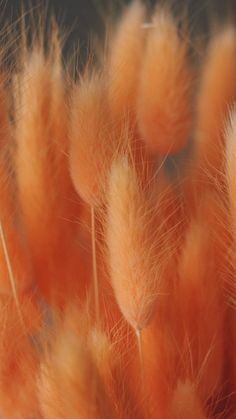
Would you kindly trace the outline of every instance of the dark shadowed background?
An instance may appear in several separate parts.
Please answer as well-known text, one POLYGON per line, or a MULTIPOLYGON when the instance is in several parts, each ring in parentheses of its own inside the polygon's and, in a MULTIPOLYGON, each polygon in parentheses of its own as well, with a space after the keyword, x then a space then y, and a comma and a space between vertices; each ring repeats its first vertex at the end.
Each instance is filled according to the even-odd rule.
MULTIPOLYGON (((50 16, 54 15, 65 33, 67 33, 67 39, 64 49, 64 53, 69 53, 80 44, 81 57, 86 57, 88 48, 88 41, 92 34, 101 34, 104 28, 105 16, 118 14, 119 8, 130 1, 126 0, 29 0, 0 0, 0 21, 1 27, 8 23, 16 22, 23 10, 27 16, 32 15, 37 18, 43 12, 46 16, 50 16)), ((171 4, 176 11, 183 10, 190 16, 190 23, 195 31, 206 32, 208 25, 210 16, 217 20, 225 17, 232 18, 236 17, 236 0, 159 0, 165 4, 171 4)), ((155 0, 145 0, 149 5, 157 3, 155 0)), ((46 17, 46 25, 49 20, 46 17)))

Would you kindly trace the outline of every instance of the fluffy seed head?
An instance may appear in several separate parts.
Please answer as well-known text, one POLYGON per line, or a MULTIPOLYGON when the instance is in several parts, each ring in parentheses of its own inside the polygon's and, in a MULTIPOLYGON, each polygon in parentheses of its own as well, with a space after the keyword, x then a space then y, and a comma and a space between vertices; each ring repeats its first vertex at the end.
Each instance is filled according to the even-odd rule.
POLYGON ((207 172, 217 171, 222 169, 222 165, 224 153, 224 124, 230 107, 236 99, 236 82, 235 78, 236 64, 236 30, 232 27, 228 26, 214 35, 209 44, 206 57, 203 66, 197 102, 196 125, 196 158, 201 169, 207 167, 207 172))
POLYGON ((84 201, 90 205, 95 206, 103 200, 104 186, 106 179, 112 149, 109 137, 109 111, 107 105, 106 91, 104 81, 99 75, 94 75, 85 77, 81 82, 79 86, 75 87, 72 103, 71 128, 70 133, 71 144, 70 151, 70 170, 73 182, 77 191, 84 201))
POLYGON ((171 402, 170 411, 170 417, 174 419, 189 419, 190 417, 194 419, 208 419, 204 412, 204 408, 199 401, 196 389, 194 386, 194 384, 189 381, 183 382, 179 381, 174 391, 173 398, 171 402))
POLYGON ((153 20, 153 24, 148 33, 146 50, 144 54, 143 63, 141 70, 137 112, 139 129, 142 137, 151 152, 165 154, 178 152, 185 146, 190 134, 190 130, 192 125, 192 114, 191 91, 192 73, 187 58, 188 48, 188 44, 185 39, 180 39, 176 24, 170 14, 158 8, 153 20))
POLYGON ((142 3, 138 1, 134 1, 127 9, 119 23, 110 46, 110 53, 108 59, 108 86, 109 102, 112 114, 114 118, 122 118, 125 114, 134 115, 136 105, 140 71, 143 55, 145 35, 145 31, 142 26, 145 18, 145 9, 142 3))
POLYGON ((113 163, 109 181, 108 207, 107 242, 108 248, 110 269, 112 282, 117 301, 124 316, 134 329, 143 329, 149 322, 152 316, 157 301, 159 274, 158 263, 155 259, 155 248, 153 247, 151 230, 150 215, 150 210, 145 195, 140 187, 136 172, 126 157, 122 157, 113 163))

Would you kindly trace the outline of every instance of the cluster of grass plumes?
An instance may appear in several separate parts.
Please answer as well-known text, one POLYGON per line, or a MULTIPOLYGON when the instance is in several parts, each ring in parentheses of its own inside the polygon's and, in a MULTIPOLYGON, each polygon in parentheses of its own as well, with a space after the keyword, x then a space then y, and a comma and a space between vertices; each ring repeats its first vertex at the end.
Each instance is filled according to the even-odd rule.
POLYGON ((230 22, 214 29, 203 46, 188 36, 186 20, 181 21, 162 5, 148 12, 142 2, 134 1, 123 12, 109 36, 103 53, 92 67, 90 62, 74 81, 62 58, 60 37, 54 22, 47 43, 40 28, 28 41, 26 28, 18 45, 17 59, 10 72, 2 67, 0 78, 0 415, 4 419, 234 419, 236 414, 236 255, 235 251, 236 205, 236 77, 236 29, 230 22))

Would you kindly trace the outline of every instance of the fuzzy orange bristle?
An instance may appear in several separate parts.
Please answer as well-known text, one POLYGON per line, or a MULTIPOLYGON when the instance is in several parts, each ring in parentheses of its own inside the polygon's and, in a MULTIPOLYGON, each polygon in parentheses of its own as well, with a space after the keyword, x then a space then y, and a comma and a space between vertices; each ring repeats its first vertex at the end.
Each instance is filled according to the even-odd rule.
POLYGON ((236 32, 234 27, 227 26, 222 30, 213 36, 208 46, 206 58, 203 67, 198 95, 197 108, 196 131, 196 149, 195 154, 200 173, 204 176, 209 176, 212 172, 216 173, 222 170, 223 159, 224 155, 224 127, 229 108, 234 103, 236 96, 236 83, 235 79, 236 59, 236 32))
POLYGON ((208 419, 198 399, 197 393, 193 383, 186 381, 188 382, 178 382, 177 386, 174 392, 173 399, 170 406, 170 412, 169 414, 171 418, 176 419, 189 419, 190 417, 194 419, 208 419))
POLYGON ((54 49, 49 57, 45 57, 43 47, 39 45, 25 58, 24 67, 15 80, 16 97, 15 95, 16 119, 15 134, 17 146, 16 155, 16 166, 20 205, 23 215, 29 240, 37 278, 40 287, 46 297, 50 299, 63 300, 63 294, 70 289, 72 278, 78 277, 77 271, 79 262, 81 273, 78 285, 82 289, 87 270, 82 268, 83 263, 79 246, 75 244, 79 233, 75 222, 78 215, 78 202, 76 205, 76 195, 69 176, 68 159, 68 115, 65 94, 66 83, 61 66, 60 50, 54 49), (53 283, 57 284, 54 288, 53 283))
POLYGON ((61 417, 62 418, 80 418, 87 419, 95 414, 97 418, 115 418, 115 414, 113 414, 108 397, 106 395, 101 381, 94 365, 89 351, 86 347, 86 343, 79 337, 65 332, 58 335, 55 345, 55 350, 52 357, 49 362, 47 367, 42 369, 41 374, 42 385, 39 386, 41 397, 42 412, 45 418, 61 417), (48 392, 48 388, 53 391, 54 397, 48 392))
POLYGON ((204 220, 192 220, 188 229, 181 257, 179 261, 179 273, 180 281, 178 298, 181 306, 179 310, 183 310, 182 316, 184 324, 181 332, 183 341, 183 349, 187 344, 186 355, 189 351, 189 359, 184 366, 187 375, 193 376, 198 382, 198 391, 204 401, 209 399, 217 390, 222 377, 223 369, 223 328, 224 312, 221 297, 219 278, 220 273, 214 268, 214 252, 213 241, 208 230, 207 225, 204 225, 204 220), (208 316, 209 321, 204 325, 204 318, 208 316))
POLYGON ((188 42, 184 39, 180 39, 175 21, 170 14, 159 8, 155 14, 150 28, 148 29, 147 44, 142 63, 140 79, 140 86, 138 96, 138 106, 137 111, 139 128, 142 136, 150 151, 156 154, 164 154, 175 153, 183 149, 189 138, 192 126, 192 100, 191 96, 192 82, 193 77, 187 57, 188 51, 188 42))
POLYGON ((148 324, 153 313, 158 293, 159 272, 158 265, 158 261, 155 261, 155 249, 152 249, 150 220, 151 212, 143 192, 140 187, 137 175, 125 156, 114 162, 111 172, 108 199, 108 210, 107 241, 109 252, 109 258, 111 277, 116 297, 122 313, 135 330, 141 330, 148 324))
POLYGON ((233 105, 236 95, 235 73, 236 61, 236 32, 233 20, 209 32, 207 45, 198 55, 198 37, 194 38, 187 16, 180 18, 174 7, 161 4, 153 9, 140 0, 134 0, 123 10, 94 67, 90 60, 74 81, 70 75, 70 63, 64 55, 61 35, 54 21, 44 31, 41 19, 31 35, 23 18, 21 41, 16 39, 17 52, 12 70, 0 70, 0 403, 0 416, 4 419, 234 419, 236 410, 236 359, 235 355, 236 259, 235 243, 236 209, 235 177, 236 173, 236 113, 233 105))
POLYGON ((33 341, 33 337, 39 334, 42 322, 42 318, 40 309, 31 294, 20 296, 19 301, 22 316, 20 319, 18 310, 12 297, 1 298, 0 305, 1 336, 0 347, 0 356, 1 360, 0 375, 0 414, 7 418, 17 419, 39 414, 39 408, 37 398, 36 380, 39 364, 39 354, 33 341), (12 402, 14 397, 15 403, 12 402))
POLYGON ((82 80, 79 86, 75 87, 72 104, 71 126, 70 135, 71 139, 70 158, 70 168, 73 181, 77 191, 84 201, 90 205, 95 206, 103 200, 104 188, 108 169, 107 165, 112 148, 111 145, 109 129, 111 129, 109 115, 109 109, 107 103, 105 84, 103 79, 97 75, 94 75, 89 78, 88 76, 82 80))
POLYGON ((121 119, 128 115, 134 120, 140 74, 140 69, 142 64, 145 36, 145 30, 143 26, 145 19, 145 9, 143 4, 139 1, 134 1, 125 12, 110 43, 110 53, 108 57, 108 85, 109 103, 113 117, 117 123, 121 119))

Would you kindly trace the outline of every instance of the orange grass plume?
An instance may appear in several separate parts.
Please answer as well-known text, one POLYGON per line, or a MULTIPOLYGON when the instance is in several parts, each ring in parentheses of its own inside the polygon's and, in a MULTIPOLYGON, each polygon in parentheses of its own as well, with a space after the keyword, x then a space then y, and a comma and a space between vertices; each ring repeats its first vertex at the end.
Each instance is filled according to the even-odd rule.
POLYGON ((188 43, 184 36, 181 38, 178 32, 177 24, 169 12, 159 7, 154 15, 149 28, 147 24, 147 40, 140 72, 139 89, 137 103, 137 109, 138 123, 141 135, 151 153, 166 155, 164 154, 175 153, 182 150, 188 142, 191 130, 192 122, 192 110, 193 106, 192 95, 193 76, 188 56, 188 43))
POLYGON ((232 419, 236 416, 235 300, 235 218, 236 214, 235 175, 236 160, 235 76, 235 26, 232 20, 216 25, 206 33, 192 35, 192 17, 176 10, 173 4, 159 4, 154 8, 141 1, 132 1, 128 7, 119 11, 116 22, 101 41, 103 53, 98 59, 95 48, 84 68, 79 66, 76 79, 71 73, 72 55, 63 48, 63 34, 53 18, 49 28, 43 26, 43 18, 22 28, 20 38, 12 31, 9 42, 15 52, 13 65, 8 69, 3 56, 10 56, 7 46, 0 58, 2 65, 0 72, 0 418, 7 419, 232 419))
POLYGON ((152 316, 155 306, 158 294, 158 282, 160 282, 158 261, 155 257, 155 247, 153 246, 151 230, 152 226, 150 219, 152 217, 151 208, 148 202, 148 198, 141 189, 137 175, 134 169, 129 162, 127 157, 125 156, 114 162, 111 170, 108 197, 107 243, 109 251, 109 259, 111 278, 115 294, 122 313, 129 323, 133 326, 135 330, 142 330, 149 322, 152 316))

